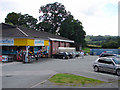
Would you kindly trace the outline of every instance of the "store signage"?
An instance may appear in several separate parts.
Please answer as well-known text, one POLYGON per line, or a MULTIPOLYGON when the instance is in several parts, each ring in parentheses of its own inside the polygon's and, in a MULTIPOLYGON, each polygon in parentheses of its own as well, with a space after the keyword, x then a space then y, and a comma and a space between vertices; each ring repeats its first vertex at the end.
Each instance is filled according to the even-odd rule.
POLYGON ((14 46, 14 39, 1 39, 0 42, 0 46, 14 46))
POLYGON ((44 46, 49 46, 49 40, 44 40, 44 46))
POLYGON ((35 46, 44 46, 44 40, 35 40, 35 46))

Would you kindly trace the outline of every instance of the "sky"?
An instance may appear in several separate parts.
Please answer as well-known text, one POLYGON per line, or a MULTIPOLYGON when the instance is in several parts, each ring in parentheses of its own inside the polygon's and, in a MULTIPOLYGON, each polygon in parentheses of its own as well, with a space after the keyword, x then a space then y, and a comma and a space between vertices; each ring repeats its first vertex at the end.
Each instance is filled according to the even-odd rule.
POLYGON ((64 5, 67 11, 70 11, 72 15, 73 15, 75 19, 77 19, 82 22, 83 28, 84 26, 84 31, 86 31, 86 35, 95 35, 93 36, 102 35, 107 35, 118 36, 118 0, 0 0, 0 23, 3 22, 8 13, 14 12, 19 13, 32 15, 33 17, 38 19, 40 15, 39 12, 40 7, 43 5, 45 5, 51 3, 58 2, 64 5))

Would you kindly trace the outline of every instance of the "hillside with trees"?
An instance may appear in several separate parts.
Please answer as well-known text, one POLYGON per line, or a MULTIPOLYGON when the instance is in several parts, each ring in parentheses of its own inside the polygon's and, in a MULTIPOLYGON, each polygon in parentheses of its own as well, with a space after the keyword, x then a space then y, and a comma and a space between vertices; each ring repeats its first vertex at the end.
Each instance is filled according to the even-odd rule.
POLYGON ((88 47, 95 48, 93 47, 98 48, 116 48, 116 49, 120 47, 120 37, 118 36, 108 36, 110 35, 102 36, 98 35, 100 36, 91 36, 89 35, 85 37, 87 38, 85 39, 87 43, 88 47))

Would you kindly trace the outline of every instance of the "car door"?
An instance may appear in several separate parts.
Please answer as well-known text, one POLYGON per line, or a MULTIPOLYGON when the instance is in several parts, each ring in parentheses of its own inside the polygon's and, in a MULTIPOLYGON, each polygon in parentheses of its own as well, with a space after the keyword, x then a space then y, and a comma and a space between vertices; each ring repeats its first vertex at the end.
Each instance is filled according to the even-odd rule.
POLYGON ((62 52, 59 53, 59 58, 62 59, 64 55, 64 53, 62 52))
POLYGON ((54 58, 59 58, 59 53, 55 53, 57 54, 54 54, 54 58))
POLYGON ((104 59, 101 59, 101 57, 98 61, 98 66, 100 71, 105 71, 105 63, 104 59))
POLYGON ((111 58, 107 58, 106 60, 105 58, 105 63, 104 67, 106 72, 110 72, 113 73, 115 69, 115 64, 114 66, 113 62, 111 58))

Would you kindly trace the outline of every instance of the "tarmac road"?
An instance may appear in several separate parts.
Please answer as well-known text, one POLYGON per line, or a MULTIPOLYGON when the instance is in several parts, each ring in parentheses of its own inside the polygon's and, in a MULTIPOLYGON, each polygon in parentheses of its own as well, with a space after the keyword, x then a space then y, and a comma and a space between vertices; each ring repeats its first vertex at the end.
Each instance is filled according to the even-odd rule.
POLYGON ((116 81, 118 80, 118 76, 113 74, 104 73, 100 72, 98 73, 93 71, 93 66, 92 68, 93 62, 99 57, 97 56, 85 56, 83 60, 82 58, 71 59, 65 60, 67 59, 41 59, 32 63, 24 64, 21 62, 3 63, 2 66, 2 87, 5 88, 48 88, 50 87, 55 88, 68 87, 68 86, 60 86, 54 85, 47 80, 49 78, 57 73, 67 73, 74 74, 82 76, 96 79, 101 80, 107 82, 112 82, 107 84, 97 86, 93 86, 93 87, 97 87, 102 88, 102 87, 107 88, 118 88, 118 84, 120 84, 116 81))

